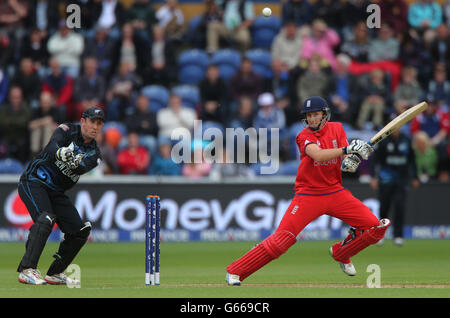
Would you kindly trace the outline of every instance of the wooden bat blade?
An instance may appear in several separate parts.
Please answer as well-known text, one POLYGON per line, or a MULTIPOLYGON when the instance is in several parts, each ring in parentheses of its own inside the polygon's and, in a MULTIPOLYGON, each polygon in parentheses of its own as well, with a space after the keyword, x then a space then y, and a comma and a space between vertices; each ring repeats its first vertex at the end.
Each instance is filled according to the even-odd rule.
POLYGON ((399 115, 390 122, 385 126, 376 134, 370 139, 370 144, 375 145, 384 139, 406 123, 422 112, 427 109, 428 105, 426 102, 422 102, 408 109, 399 115))

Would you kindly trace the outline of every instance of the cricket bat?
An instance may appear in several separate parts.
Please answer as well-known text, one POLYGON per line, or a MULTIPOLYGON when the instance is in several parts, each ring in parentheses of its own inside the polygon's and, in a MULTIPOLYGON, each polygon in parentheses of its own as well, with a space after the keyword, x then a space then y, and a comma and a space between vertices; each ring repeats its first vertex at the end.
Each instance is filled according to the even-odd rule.
POLYGON ((428 105, 426 102, 422 102, 408 109, 399 115, 391 121, 385 126, 376 134, 371 138, 369 143, 373 146, 377 144, 381 141, 387 137, 406 123, 422 112, 427 109, 428 105))

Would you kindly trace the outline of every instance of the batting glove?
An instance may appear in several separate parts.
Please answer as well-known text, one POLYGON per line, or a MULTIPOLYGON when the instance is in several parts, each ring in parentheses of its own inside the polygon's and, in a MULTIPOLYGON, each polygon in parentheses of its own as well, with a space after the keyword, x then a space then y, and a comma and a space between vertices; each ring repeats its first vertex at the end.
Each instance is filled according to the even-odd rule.
POLYGON ((74 144, 72 143, 67 147, 62 147, 57 150, 56 154, 56 158, 64 162, 68 162, 73 160, 74 158, 74 144))
POLYGON ((78 168, 84 156, 84 154, 77 154, 73 159, 67 162, 68 165, 71 170, 78 168))
POLYGON ((341 171, 345 172, 349 172, 352 173, 356 172, 361 161, 361 159, 355 154, 354 154, 347 156, 342 162, 341 167, 341 171))
POLYGON ((361 156, 366 161, 369 157, 370 153, 374 151, 374 149, 371 145, 364 141, 360 140, 352 140, 352 141, 349 146, 342 148, 344 154, 357 154, 361 156))

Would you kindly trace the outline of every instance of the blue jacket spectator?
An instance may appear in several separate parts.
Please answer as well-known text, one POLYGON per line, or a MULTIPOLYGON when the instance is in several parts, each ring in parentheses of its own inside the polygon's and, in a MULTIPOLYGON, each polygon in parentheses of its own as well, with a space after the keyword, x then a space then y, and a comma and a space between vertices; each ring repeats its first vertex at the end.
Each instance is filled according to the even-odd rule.
POLYGON ((159 154, 155 156, 151 165, 148 171, 150 175, 181 176, 181 165, 174 162, 171 157, 171 152, 172 148, 170 138, 159 138, 159 154))
POLYGON ((430 27, 434 29, 438 27, 442 22, 442 10, 440 6, 437 2, 430 0, 422 0, 424 1, 419 1, 410 5, 408 13, 408 21, 410 25, 414 28, 428 28, 430 27))

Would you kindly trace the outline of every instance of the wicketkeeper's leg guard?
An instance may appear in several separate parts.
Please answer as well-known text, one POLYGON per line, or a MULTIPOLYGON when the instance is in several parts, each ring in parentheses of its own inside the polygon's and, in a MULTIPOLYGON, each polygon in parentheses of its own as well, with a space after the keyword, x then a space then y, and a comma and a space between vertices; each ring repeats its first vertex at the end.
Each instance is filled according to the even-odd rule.
POLYGON ((287 231, 278 231, 268 237, 249 251, 242 257, 231 264, 227 268, 227 273, 239 275, 241 281, 271 261, 277 258, 286 252, 292 245, 296 243, 296 236, 287 231))
POLYGON ((362 250, 371 245, 376 243, 384 237, 386 231, 390 224, 390 219, 380 219, 380 225, 369 229, 368 230, 350 229, 349 234, 342 242, 334 244, 332 247, 332 255, 335 260, 346 264, 350 263, 350 258, 358 253, 362 250))
POLYGON ((26 244, 26 250, 24 255, 18 267, 17 271, 20 272, 27 268, 31 268, 36 269, 39 260, 48 238, 52 231, 53 226, 55 222, 55 215, 46 212, 42 212, 39 216, 34 224, 30 228, 28 238, 26 244))
POLYGON ((59 248, 57 253, 53 256, 55 259, 48 269, 47 275, 52 276, 52 275, 62 273, 71 263, 75 257, 87 241, 91 230, 91 226, 90 222, 86 222, 84 227, 76 234, 65 234, 64 239, 60 244, 59 248))

